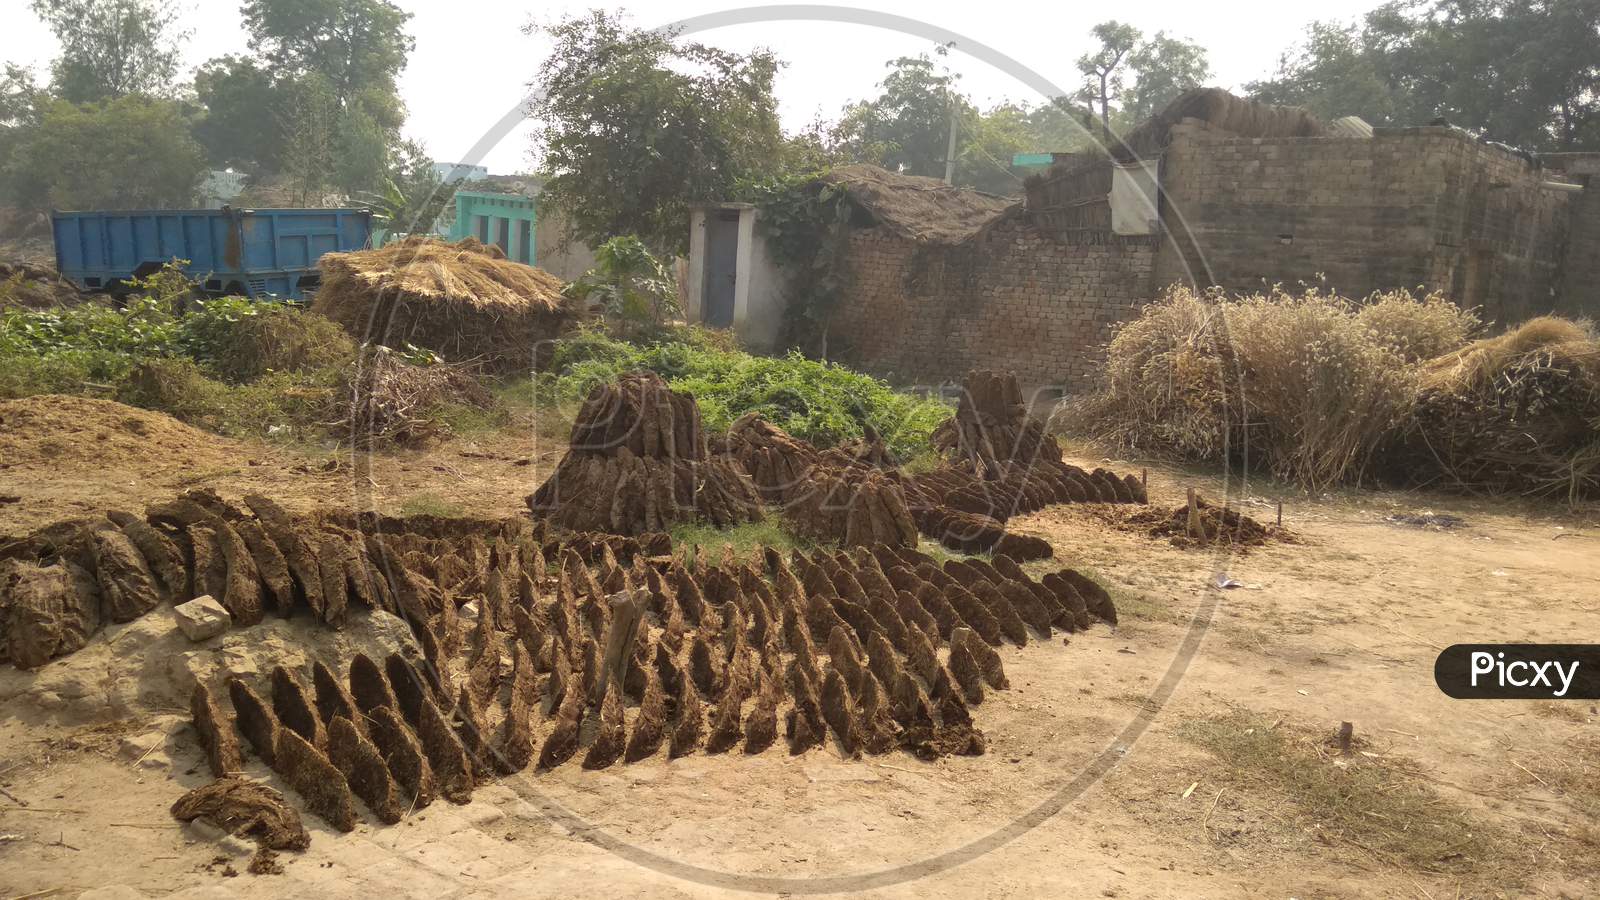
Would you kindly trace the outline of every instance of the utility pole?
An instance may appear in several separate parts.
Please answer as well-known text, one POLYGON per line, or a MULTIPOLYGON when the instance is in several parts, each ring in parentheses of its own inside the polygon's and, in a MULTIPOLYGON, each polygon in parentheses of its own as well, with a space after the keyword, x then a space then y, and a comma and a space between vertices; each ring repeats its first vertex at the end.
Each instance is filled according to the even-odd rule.
POLYGON ((957 137, 957 109, 954 94, 947 87, 947 97, 949 112, 949 133, 947 146, 944 181, 947 185, 953 183, 957 137))

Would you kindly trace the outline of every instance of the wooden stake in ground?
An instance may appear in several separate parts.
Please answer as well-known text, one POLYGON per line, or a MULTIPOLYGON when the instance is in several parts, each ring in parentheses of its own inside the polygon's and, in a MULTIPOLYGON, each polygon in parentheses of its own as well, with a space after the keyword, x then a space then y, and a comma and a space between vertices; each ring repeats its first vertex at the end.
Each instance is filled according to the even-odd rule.
POLYGON ((1347 755, 1351 752, 1353 737, 1353 722, 1345 721, 1341 723, 1338 735, 1338 746, 1341 753, 1347 755))
POLYGON ((1194 487, 1188 487, 1187 492, 1187 513, 1186 532, 1190 538, 1203 541, 1205 536, 1200 520, 1198 508, 1198 495, 1194 487))
POLYGON ((598 704, 604 699, 607 686, 613 679, 618 685, 624 684, 626 669, 631 657, 630 650, 634 645, 638 628, 642 622, 646 599, 646 592, 635 589, 620 591, 607 597, 612 611, 610 626, 606 636, 601 670, 590 699, 591 704, 598 704))

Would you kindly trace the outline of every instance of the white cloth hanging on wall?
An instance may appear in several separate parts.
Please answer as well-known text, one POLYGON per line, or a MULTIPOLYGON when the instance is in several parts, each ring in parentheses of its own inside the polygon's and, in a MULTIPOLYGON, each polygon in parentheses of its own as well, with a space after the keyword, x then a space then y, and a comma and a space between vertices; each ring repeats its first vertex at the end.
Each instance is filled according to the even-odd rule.
POLYGON ((1156 233, 1159 217, 1156 200, 1158 193, 1158 161, 1153 160, 1113 166, 1112 188, 1109 197, 1113 233, 1125 235, 1146 235, 1156 233))

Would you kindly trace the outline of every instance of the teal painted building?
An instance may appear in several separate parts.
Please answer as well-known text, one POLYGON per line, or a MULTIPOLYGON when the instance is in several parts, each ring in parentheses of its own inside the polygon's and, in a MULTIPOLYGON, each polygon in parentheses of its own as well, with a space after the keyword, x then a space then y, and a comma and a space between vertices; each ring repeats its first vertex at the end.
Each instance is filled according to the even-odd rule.
POLYGON ((455 194, 455 220, 451 228, 450 238, 457 241, 471 235, 486 244, 495 244, 513 261, 536 265, 536 204, 534 199, 520 194, 499 193, 458 190, 455 194))

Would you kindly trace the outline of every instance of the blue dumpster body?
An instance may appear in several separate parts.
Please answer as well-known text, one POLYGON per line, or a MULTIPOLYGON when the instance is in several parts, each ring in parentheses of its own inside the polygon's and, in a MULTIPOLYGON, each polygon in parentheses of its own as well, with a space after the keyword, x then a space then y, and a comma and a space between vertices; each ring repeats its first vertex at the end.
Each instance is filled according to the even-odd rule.
POLYGON ((127 279, 148 275, 175 258, 188 261, 184 271, 209 293, 306 300, 319 282, 317 263, 325 253, 362 249, 370 242, 373 215, 366 209, 222 209, 210 210, 53 211, 52 222, 57 270, 84 290, 122 290, 127 279))

